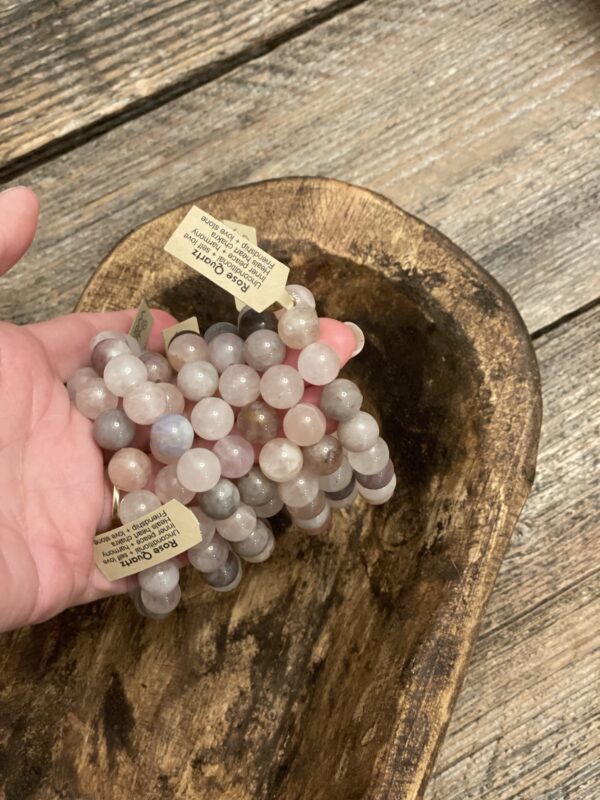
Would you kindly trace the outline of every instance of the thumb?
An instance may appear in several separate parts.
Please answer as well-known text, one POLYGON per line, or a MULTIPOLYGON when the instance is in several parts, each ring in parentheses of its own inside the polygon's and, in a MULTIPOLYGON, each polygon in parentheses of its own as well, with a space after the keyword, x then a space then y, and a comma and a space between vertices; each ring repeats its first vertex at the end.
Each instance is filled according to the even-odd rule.
POLYGON ((25 187, 15 187, 4 191, 0 192, 0 275, 6 273, 25 253, 33 240, 37 224, 39 209, 39 202, 33 191, 25 187))

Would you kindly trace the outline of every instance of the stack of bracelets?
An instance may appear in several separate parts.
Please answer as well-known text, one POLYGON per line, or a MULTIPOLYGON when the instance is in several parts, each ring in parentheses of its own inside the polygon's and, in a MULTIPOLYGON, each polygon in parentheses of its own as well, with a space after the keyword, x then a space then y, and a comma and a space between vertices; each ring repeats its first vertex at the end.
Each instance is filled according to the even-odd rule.
MULTIPOLYGON (((102 331, 91 340, 91 366, 79 368, 66 384, 77 409, 93 422, 93 434, 97 444, 111 455, 107 467, 109 481, 124 495, 118 505, 118 517, 124 525, 175 499, 190 507, 199 521, 203 542, 187 551, 189 562, 217 592, 236 589, 242 577, 241 560, 256 563, 268 559, 276 543, 268 520, 286 507, 294 525, 312 535, 324 534, 330 526, 332 509, 348 507, 359 494, 370 504, 382 504, 391 498, 397 483, 389 451, 373 415, 361 410, 362 393, 354 382, 337 376, 343 364, 360 350, 361 331, 355 325, 317 316, 313 294, 303 286, 286 287, 295 304, 290 310, 257 312, 246 306, 240 313, 237 326, 227 322, 214 323, 202 335, 188 331, 177 333, 169 343, 166 355, 146 350, 129 334, 102 331)), ((180 601, 179 568, 174 558, 138 573, 139 587, 132 594, 137 610, 156 620, 172 612, 180 601)))

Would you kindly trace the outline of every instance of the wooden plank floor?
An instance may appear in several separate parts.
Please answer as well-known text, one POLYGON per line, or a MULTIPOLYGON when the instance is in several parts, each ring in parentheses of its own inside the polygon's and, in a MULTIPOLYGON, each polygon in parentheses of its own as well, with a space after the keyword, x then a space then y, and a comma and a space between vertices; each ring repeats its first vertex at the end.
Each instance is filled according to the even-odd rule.
POLYGON ((128 3, 0 4, 0 95, 0 174, 36 189, 43 200, 38 240, 20 266, 0 284, 0 315, 20 323, 69 310, 101 257, 129 230, 166 209, 214 189, 284 174, 322 174, 357 182, 379 191, 439 228, 473 256, 511 292, 535 340, 544 386, 545 418, 536 485, 513 538, 427 795, 428 799, 586 798, 600 796, 600 737, 597 698, 600 668, 598 652, 598 392, 592 377, 598 358, 598 218, 598 165, 600 150, 597 120, 599 8, 590 0, 572 2, 468 0, 462 3, 373 0, 358 2, 243 2, 194 4, 195 36, 177 40, 193 4, 128 3))

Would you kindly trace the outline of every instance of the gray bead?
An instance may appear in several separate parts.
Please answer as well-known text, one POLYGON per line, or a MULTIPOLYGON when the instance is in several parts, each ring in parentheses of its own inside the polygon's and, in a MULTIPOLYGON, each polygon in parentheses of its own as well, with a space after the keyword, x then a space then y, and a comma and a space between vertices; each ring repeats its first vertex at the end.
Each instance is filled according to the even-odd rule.
POLYGON ((237 326, 228 322, 217 322, 208 327, 204 333, 204 339, 207 344, 218 335, 222 333, 232 333, 237 334, 238 330, 237 326))
POLYGON ((239 490, 242 501, 248 505, 257 506, 261 506, 278 496, 276 484, 265 476, 258 466, 253 466, 248 473, 237 481, 237 486, 239 490))
POLYGON ((278 320, 274 313, 269 311, 258 312, 247 306, 240 315, 238 322, 238 328, 239 336, 245 339, 253 333, 259 330, 270 330, 276 332, 278 327, 278 320))
POLYGON ((214 488, 202 494, 200 498, 199 504, 202 510, 210 517, 216 520, 223 520, 232 515, 238 508, 240 501, 240 493, 236 485, 231 481, 226 478, 221 478, 214 488))
POLYGON ((95 440, 100 447, 110 451, 115 451, 129 446, 134 438, 136 430, 136 426, 127 416, 123 410, 119 409, 110 409, 101 413, 94 422, 93 431, 93 435, 95 440))
POLYGON ((328 492, 325 493, 327 498, 335 501, 342 500, 349 496, 354 491, 356 484, 355 478, 353 476, 350 482, 344 487, 336 491, 328 492))
POLYGON ((164 355, 151 351, 145 351, 140 356, 140 360, 146 365, 148 376, 148 380, 154 382, 170 382, 173 375, 173 371, 168 361, 164 355))
POLYGON ((321 410, 329 417, 342 422, 349 420, 359 412, 362 404, 363 398, 362 394, 357 386, 352 381, 343 378, 339 378, 326 385, 322 393, 320 403, 321 410))
POLYGON ((163 414, 151 425, 150 440, 152 446, 159 454, 172 458, 178 458, 191 448, 194 440, 194 431, 190 422, 185 416, 178 414, 163 414))
POLYGON ((240 541, 231 543, 233 550, 243 558, 258 556, 266 546, 269 541, 271 529, 269 525, 264 520, 258 519, 255 527, 252 533, 246 538, 240 541))
POLYGON ((218 590, 225 591, 235 587, 239 581, 241 574, 241 564, 239 558, 234 552, 230 552, 227 560, 223 566, 211 572, 202 572, 201 575, 209 585, 218 590))
POLYGON ((389 484, 394 474, 394 466, 390 458, 384 469, 374 474, 368 475, 360 473, 355 471, 356 481, 364 488, 372 490, 380 489, 389 484))

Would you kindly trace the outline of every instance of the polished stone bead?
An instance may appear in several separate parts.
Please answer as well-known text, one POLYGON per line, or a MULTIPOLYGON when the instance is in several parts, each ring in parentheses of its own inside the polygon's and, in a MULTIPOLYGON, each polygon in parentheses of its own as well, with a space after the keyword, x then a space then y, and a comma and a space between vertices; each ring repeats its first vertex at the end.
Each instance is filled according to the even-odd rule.
POLYGON ((234 590, 239 585, 242 574, 242 570, 240 558, 234 552, 230 551, 227 560, 223 566, 210 572, 202 572, 202 577, 214 590, 224 592, 234 590))
POLYGON ((204 332, 203 337, 206 343, 209 344, 214 338, 222 333, 231 333, 237 335, 238 329, 236 325, 228 322, 217 322, 208 327, 204 332))
POLYGON ((243 407, 239 412, 236 421, 237 427, 241 435, 250 442, 263 444, 276 437, 280 426, 280 421, 276 411, 264 402, 260 400, 256 400, 243 407))
POLYGON ((297 305, 306 305, 312 308, 316 308, 316 302, 313 294, 305 286, 292 284, 287 286, 286 287, 286 292, 291 295, 297 305))
POLYGON ((240 315, 238 322, 238 331, 240 336, 244 339, 257 331, 266 330, 277 331, 278 322, 274 313, 268 311, 258 312, 247 306, 240 315))
POLYGON ((122 524, 126 524, 139 518, 160 507, 161 503, 159 499, 153 492, 146 490, 140 490, 129 493, 120 501, 118 514, 122 524))
POLYGON ((275 438, 262 447, 259 457, 259 464, 262 471, 266 476, 277 483, 281 483, 292 479, 301 472, 303 464, 302 452, 298 446, 284 438, 275 438))
POLYGON ((340 368, 340 360, 335 350, 330 346, 324 342, 315 342, 305 347, 301 352, 298 359, 298 370, 303 379, 309 384, 321 386, 329 383, 337 378, 340 368))
POLYGON ((313 445, 320 441, 326 433, 326 419, 322 411, 315 405, 303 402, 288 410, 283 421, 283 430, 285 435, 289 440, 302 447, 313 445))
POLYGON ((337 490, 329 492, 326 492, 327 499, 337 501, 346 499, 349 496, 355 491, 356 487, 356 481, 353 475, 349 483, 345 486, 337 490))
POLYGON ((315 308, 308 305, 298 304, 287 310, 280 317, 278 323, 278 333, 283 342, 289 347, 295 349, 301 349, 317 341, 319 337, 319 323, 317 314, 315 308))
POLYGON ((327 501, 332 509, 340 509, 345 508, 353 504, 358 495, 358 486, 356 482, 355 482, 353 491, 348 495, 344 498, 340 500, 333 500, 329 498, 327 501))
POLYGON ((176 563, 172 560, 168 560, 142 571, 138 575, 139 586, 148 594, 158 597, 166 595, 173 591, 179 583, 179 569, 176 563))
POLYGON ((244 560, 251 563, 261 563, 268 559, 273 553, 275 545, 275 538, 271 530, 269 530, 266 544, 260 552, 253 556, 245 556, 244 560))
POLYGON ((356 479, 361 486, 366 489, 373 490, 380 489, 387 485, 388 485, 394 474, 394 466, 392 461, 388 460, 386 466, 378 472, 371 474, 365 474, 354 471, 356 479))
POLYGON ((249 366, 242 364, 233 365, 224 370, 219 380, 219 392, 222 398, 235 407, 242 407, 252 402, 258 398, 260 391, 260 377, 256 370, 249 366))
POLYGON ((86 381, 83 386, 77 390, 75 397, 75 404, 79 411, 89 419, 94 420, 102 413, 110 409, 115 409, 118 404, 118 397, 107 388, 103 380, 99 376, 86 381))
POLYGON ((140 601, 144 609, 152 614, 162 616, 171 613, 177 606, 181 598, 181 592, 178 584, 172 591, 165 595, 157 596, 149 593, 142 588, 140 594, 140 601))
POLYGON ((245 539, 231 543, 232 549, 243 558, 253 557, 259 555, 269 542, 269 537, 273 535, 269 524, 263 520, 258 519, 253 530, 245 539))
POLYGON ((194 492, 182 486, 177 477, 177 473, 176 464, 173 463, 162 468, 156 475, 154 483, 154 491, 163 504, 171 500, 176 500, 185 505, 191 503, 196 496, 194 492))
POLYGON ((222 475, 228 478, 239 478, 248 473, 254 462, 254 450, 251 444, 242 437, 237 435, 230 435, 218 440, 213 449, 213 452, 220 462, 222 475))
POLYGON ((359 412, 363 401, 363 396, 356 384, 349 380, 340 378, 333 381, 323 389, 320 402, 321 410, 329 417, 335 420, 342 422, 349 420, 359 412))
POLYGON ((210 396, 214 395, 218 387, 219 377, 216 369, 210 362, 202 360, 198 360, 182 365, 177 377, 177 385, 185 398, 197 401, 210 396))
POLYGON ((284 505, 280 497, 276 495, 264 504, 253 506, 258 518, 271 518, 280 512, 284 505))
POLYGON ((303 448, 304 464, 309 469, 320 476, 332 474, 340 467, 344 456, 343 447, 336 437, 326 434, 319 441, 312 445, 303 448))
POLYGON ((231 481, 226 478, 221 478, 214 487, 200 496, 200 507, 208 516, 214 520, 223 520, 234 514, 240 504, 240 494, 236 485, 231 481))
POLYGON ((349 484, 354 474, 347 458, 344 458, 340 467, 332 474, 320 477, 319 482, 321 488, 326 492, 336 492, 349 484))
POLYGON ((226 400, 216 397, 206 397, 198 402, 191 411, 191 423, 198 436, 209 441, 216 441, 228 435, 234 426, 235 418, 232 408, 226 400))
POLYGON ((291 516, 296 519, 312 519, 321 513, 327 501, 325 494, 321 489, 314 498, 307 504, 300 506, 286 505, 291 516))
POLYGON ((385 441, 380 436, 372 447, 366 450, 358 452, 348 452, 348 459, 351 465, 356 472, 362 475, 372 475, 377 473, 384 469, 389 459, 389 448, 385 441))
POLYGON ((196 517, 199 523, 202 536, 202 544, 207 545, 212 539, 216 531, 216 525, 215 520, 206 515, 200 507, 196 505, 191 505, 189 507, 196 517))
POLYGON ((98 375, 92 367, 82 367, 77 369, 67 381, 66 386, 70 399, 74 402, 77 391, 92 379, 97 379, 98 375))
POLYGON ((157 383, 164 390, 167 405, 166 408, 166 413, 171 414, 182 414, 185 407, 185 399, 178 387, 173 384, 164 382, 157 383))
POLYGON ((395 490, 397 482, 397 480, 395 473, 387 485, 378 489, 367 489, 358 484, 357 484, 359 493, 370 505, 379 505, 385 503, 391 498, 395 490))
POLYGON ((220 374, 229 366, 242 363, 243 357, 243 340, 235 334, 231 333, 222 333, 213 338, 208 347, 208 358, 220 374))
POLYGON ((202 572, 210 572, 218 569, 224 565, 228 558, 230 553, 230 548, 228 543, 216 532, 209 541, 201 543, 189 549, 187 553, 190 562, 194 568, 202 572))
POLYGON ((258 466, 253 466, 248 473, 237 481, 237 486, 240 493, 241 500, 245 503, 255 507, 263 505, 274 498, 278 497, 277 488, 277 484, 267 478, 258 466))
POLYGON ((128 345, 123 339, 117 338, 107 338, 99 342, 94 348, 91 354, 91 363, 93 368, 99 376, 103 376, 104 370, 109 361, 119 355, 132 354, 128 345))
POLYGON ((260 386, 261 395, 267 404, 278 409, 289 409, 299 402, 304 392, 304 382, 299 372, 292 367, 285 365, 279 365, 268 368, 261 377, 260 386))
POLYGON ((126 492, 132 492, 142 489, 148 484, 152 470, 151 460, 147 454, 136 448, 127 447, 117 451, 111 458, 108 464, 108 475, 110 480, 115 487, 126 492))
POLYGON ((114 394, 119 397, 123 397, 134 388, 147 380, 147 369, 141 360, 136 356, 129 354, 119 355, 109 361, 104 369, 103 378, 107 388, 114 394))
POLYGON ((331 510, 328 504, 326 503, 322 511, 312 519, 301 519, 291 518, 294 525, 315 535, 328 525, 331 517, 331 510))
POLYGON ((123 410, 116 408, 102 412, 94 421, 93 432, 94 439, 99 446, 107 450, 115 451, 129 446, 133 440, 136 432, 136 427, 123 410))
POLYGON ((123 408, 128 417, 135 423, 141 425, 150 425, 166 412, 166 397, 164 392, 160 386, 150 381, 146 381, 134 387, 123 399, 123 408))
POLYGON ((177 477, 180 483, 191 491, 198 492, 208 491, 216 485, 221 475, 221 466, 218 458, 214 453, 203 448, 193 448, 182 454, 177 463, 177 477))
POLYGON ((163 458, 167 459, 167 463, 172 463, 192 447, 194 436, 194 430, 188 419, 181 414, 162 414, 152 425, 150 433, 150 443, 153 454, 158 454, 158 460, 164 463, 163 458))
POLYGON ((148 380, 157 383, 170 382, 173 375, 173 371, 168 361, 164 355, 151 351, 145 351, 140 356, 140 360, 145 364, 148 375, 148 380))
POLYGON ((379 427, 377 422, 373 416, 367 412, 363 411, 359 411, 354 417, 347 421, 342 422, 338 425, 337 434, 339 440, 345 449, 352 452, 361 452, 370 449, 377 441, 379 437, 379 427))
POLYGON ((281 498, 286 505, 302 507, 314 500, 317 496, 319 492, 319 482, 317 476, 304 469, 293 478, 278 485, 278 491, 281 498))
POLYGON ((286 354, 286 347, 277 333, 269 330, 259 330, 249 336, 246 340, 243 347, 243 357, 247 364, 255 369, 259 372, 263 372, 270 367, 278 365, 284 361, 286 354))
POLYGON ((225 519, 221 519, 216 521, 217 530, 222 537, 229 541, 240 541, 251 534, 256 524, 257 516, 255 511, 251 506, 240 503, 234 513, 225 519))
POLYGON ((167 358, 171 366, 178 372, 184 364, 196 361, 204 361, 208 360, 208 346, 203 338, 198 334, 194 332, 182 332, 173 337, 167 349, 167 358))
POLYGON ((92 352, 98 343, 107 339, 120 339, 127 344, 130 352, 134 355, 140 355, 141 351, 141 347, 134 337, 126 333, 105 330, 100 332, 93 337, 90 342, 90 351, 92 352))

